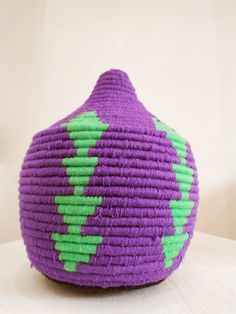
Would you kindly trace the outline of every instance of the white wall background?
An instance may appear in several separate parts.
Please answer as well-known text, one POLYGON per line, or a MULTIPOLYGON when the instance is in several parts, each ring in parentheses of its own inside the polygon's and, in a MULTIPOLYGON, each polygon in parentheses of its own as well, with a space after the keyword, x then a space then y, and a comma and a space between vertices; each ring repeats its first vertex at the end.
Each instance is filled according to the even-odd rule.
POLYGON ((128 72, 140 99, 146 107, 162 120, 180 132, 192 145, 199 171, 201 199, 197 225, 198 230, 230 238, 236 239, 236 170, 235 165, 236 151, 235 142, 236 128, 235 124, 236 112, 236 0, 141 0, 85 0, 0 0, 0 95, 1 99, 0 132, 0 242, 9 241, 20 237, 18 218, 18 175, 24 155, 34 133, 50 125, 75 109, 87 98, 99 74, 111 68, 119 68, 128 72))

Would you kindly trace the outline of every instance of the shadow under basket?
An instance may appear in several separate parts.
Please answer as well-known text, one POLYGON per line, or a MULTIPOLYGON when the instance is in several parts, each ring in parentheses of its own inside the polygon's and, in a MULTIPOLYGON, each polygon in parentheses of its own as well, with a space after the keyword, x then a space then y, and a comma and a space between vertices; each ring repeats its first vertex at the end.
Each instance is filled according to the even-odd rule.
POLYGON ((110 293, 116 292, 120 292, 125 290, 127 291, 132 290, 145 288, 149 287, 156 286, 162 283, 165 279, 161 280, 160 281, 142 285, 134 286, 124 286, 108 287, 104 288, 100 286, 82 286, 75 284, 66 282, 62 282, 51 278, 47 276, 45 276, 45 278, 57 284, 65 286, 65 288, 69 287, 81 293, 89 294, 92 293, 101 293, 112 292, 110 293))

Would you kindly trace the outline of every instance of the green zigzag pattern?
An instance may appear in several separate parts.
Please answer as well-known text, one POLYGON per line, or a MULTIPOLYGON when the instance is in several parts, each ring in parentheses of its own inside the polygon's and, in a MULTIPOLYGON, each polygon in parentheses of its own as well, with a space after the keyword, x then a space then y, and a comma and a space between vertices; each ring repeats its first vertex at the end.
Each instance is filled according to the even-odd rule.
POLYGON ((90 256, 96 254, 97 246, 102 243, 104 237, 91 235, 85 236, 81 235, 81 226, 85 225, 88 216, 94 215, 96 206, 102 204, 102 197, 84 196, 84 189, 93 173, 98 161, 98 157, 89 157, 88 153, 89 149, 96 146, 96 141, 102 137, 103 132, 107 130, 108 125, 101 122, 98 118, 95 112, 87 112, 72 119, 68 122, 61 125, 67 127, 70 137, 74 142, 74 146, 77 150, 76 156, 71 158, 63 158, 62 165, 66 167, 66 172, 69 177, 69 184, 74 186, 74 194, 65 196, 61 195, 56 196, 54 200, 58 207, 58 212, 63 218, 63 222, 68 225, 68 234, 52 233, 51 239, 55 241, 55 248, 59 253, 59 260, 64 263, 64 269, 69 272, 75 272, 77 263, 88 263, 90 256))
POLYGON ((167 138, 171 141, 172 145, 175 149, 180 160, 180 164, 172 163, 172 169, 176 176, 176 180, 179 184, 179 189, 182 194, 181 200, 170 200, 170 206, 174 223, 175 231, 175 235, 165 236, 162 237, 163 253, 165 257, 165 267, 167 268, 171 267, 173 263, 173 259, 178 256, 185 242, 189 237, 188 233, 184 233, 183 230, 184 225, 187 223, 187 219, 190 214, 192 209, 194 206, 194 202, 189 199, 189 195, 191 187, 193 180, 193 169, 187 166, 187 162, 186 158, 187 154, 187 144, 185 140, 173 130, 166 125, 159 121, 155 118, 153 118, 156 128, 161 131, 165 131, 167 135, 167 138))

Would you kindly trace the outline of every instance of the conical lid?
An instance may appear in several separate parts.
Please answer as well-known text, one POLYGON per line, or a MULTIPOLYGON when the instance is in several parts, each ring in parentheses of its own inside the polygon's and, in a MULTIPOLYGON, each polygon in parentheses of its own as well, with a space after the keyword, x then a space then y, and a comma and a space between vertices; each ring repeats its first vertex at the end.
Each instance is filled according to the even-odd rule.
POLYGON ((127 74, 120 70, 110 70, 100 75, 100 76, 90 96, 86 102, 74 112, 70 115, 55 125, 58 125, 84 112, 91 111, 95 111, 98 117, 104 122, 108 123, 110 127, 119 127, 133 129, 145 129, 154 130, 155 128, 151 118, 152 115, 147 111, 142 103, 138 99, 134 88, 127 74))

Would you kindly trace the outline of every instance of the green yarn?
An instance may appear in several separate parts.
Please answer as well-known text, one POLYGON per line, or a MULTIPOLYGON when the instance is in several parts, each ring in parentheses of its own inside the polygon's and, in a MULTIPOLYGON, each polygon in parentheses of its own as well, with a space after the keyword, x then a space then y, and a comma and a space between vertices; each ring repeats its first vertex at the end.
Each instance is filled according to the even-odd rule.
POLYGON ((68 228, 68 233, 71 234, 80 234, 81 230, 81 226, 79 225, 69 225, 68 228))
POLYGON ((88 120, 88 124, 77 124, 77 122, 75 122, 68 124, 64 124, 62 125, 67 126, 67 131, 71 132, 75 131, 79 132, 80 131, 106 131, 107 129, 107 124, 102 124, 99 120, 97 124, 94 120, 95 123, 93 123, 93 120, 88 120))
POLYGON ((96 253, 96 245, 83 244, 79 243, 74 243, 60 242, 56 241, 55 248, 56 250, 66 252, 79 253, 87 255, 94 254, 96 253))
POLYGON ((98 139, 100 139, 103 133, 108 127, 108 125, 100 122, 95 112, 87 112, 70 120, 70 121, 61 125, 66 126, 70 137, 74 142, 74 147, 78 149, 75 157, 62 159, 62 165, 67 167, 65 172, 69 178, 69 184, 74 186, 74 195, 57 195, 54 200, 58 207, 58 212, 63 218, 63 222, 68 225, 68 234, 52 233, 51 239, 55 241, 55 250, 59 252, 59 260, 64 263, 64 269, 69 272, 75 272, 77 263, 88 263, 90 256, 96 253, 97 246, 102 243, 104 237, 95 235, 87 236, 81 235, 81 226, 85 225, 88 216, 94 215, 96 206, 102 204, 102 197, 96 196, 88 196, 84 195, 85 186, 88 185, 90 177, 94 174, 94 170, 98 162, 98 157, 88 157, 89 148, 95 147, 98 139))
POLYGON ((73 131, 71 132, 70 133, 70 139, 78 141, 79 140, 84 140, 97 139, 102 137, 103 131, 83 131, 77 132, 73 131))
POLYGON ((165 131, 167 135, 167 138, 171 141, 172 145, 175 149, 178 156, 180 160, 180 164, 172 163, 172 169, 176 176, 176 180, 179 184, 179 190, 182 195, 181 200, 170 200, 170 207, 174 223, 175 231, 175 235, 164 236, 162 237, 163 253, 165 257, 165 267, 167 268, 171 267, 173 263, 173 259, 178 256, 184 244, 188 240, 189 236, 188 233, 183 233, 183 226, 187 223, 187 219, 190 214, 192 209, 194 206, 194 202, 189 199, 189 194, 193 180, 193 169, 187 166, 187 145, 185 140, 173 130, 155 118, 153 118, 154 123, 157 129, 161 131, 165 131))
POLYGON ((85 216, 79 216, 67 215, 63 215, 63 221, 65 224, 69 224, 84 225, 86 222, 87 217, 85 216))
POLYGON ((67 176, 77 176, 81 177, 86 176, 92 176, 94 172, 94 167, 80 167, 82 168, 74 167, 68 167, 66 172, 67 176))
POLYGON ((70 196, 63 196, 59 195, 61 196, 56 196, 54 200, 55 203, 61 205, 61 204, 74 205, 95 205, 93 206, 101 205, 102 201, 102 197, 97 197, 77 196, 76 195, 70 196))
MULTIPOLYGON (((62 161, 62 165, 65 166, 78 166, 76 167, 90 166, 94 167, 96 166, 98 162, 98 158, 96 157, 86 157, 82 156, 84 157, 80 157, 64 158, 62 161)), ((80 150, 78 150, 77 155, 80 154, 80 150)), ((82 150, 83 154, 86 151, 82 150)), ((88 150, 86 150, 87 152, 88 154, 88 150)))
POLYGON ((88 184, 89 180, 89 176, 75 177, 71 176, 69 179, 69 183, 72 185, 84 186, 88 184))
POLYGON ((194 205, 194 202, 193 201, 177 200, 173 200, 172 199, 171 204, 172 209, 192 209, 194 205))
POLYGON ((71 265, 75 264, 72 262, 81 263, 88 263, 89 261, 89 255, 74 253, 61 252, 59 255, 59 259, 60 261, 64 261, 69 263, 70 261, 71 265))
POLYGON ((103 237, 101 236, 92 236, 94 235, 83 236, 71 234, 65 234, 53 233, 52 239, 55 241, 62 242, 76 243, 85 244, 101 244, 103 237))
POLYGON ((58 212, 59 214, 76 215, 82 216, 85 215, 85 216, 90 215, 94 215, 95 213, 95 206, 82 206, 82 205, 78 207, 79 206, 73 205, 59 205, 58 208, 58 212))
POLYGON ((171 244, 180 242, 185 241, 188 239, 188 234, 186 233, 178 235, 172 235, 163 237, 162 244, 171 244))

